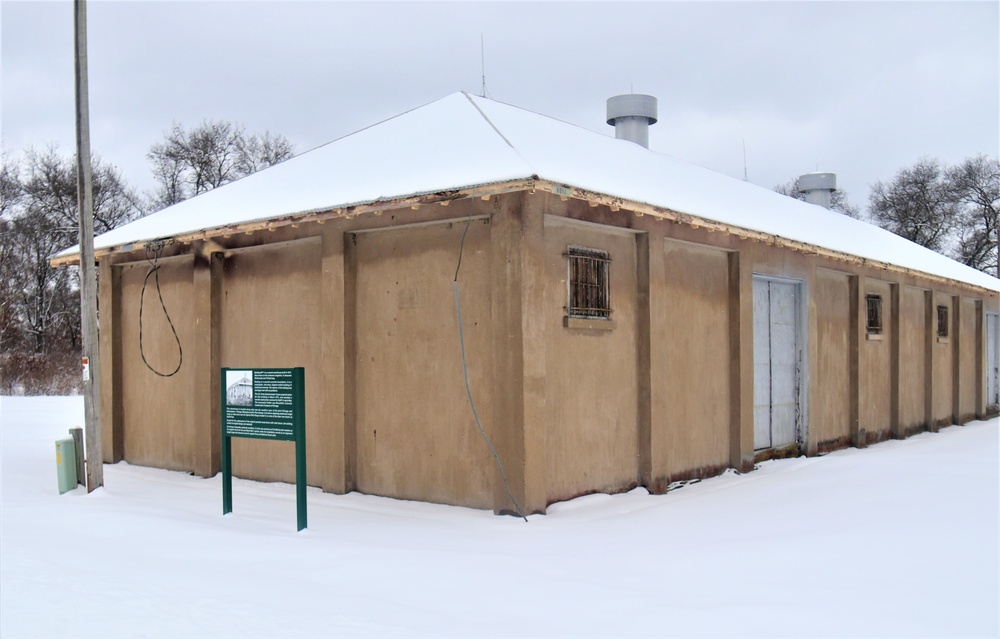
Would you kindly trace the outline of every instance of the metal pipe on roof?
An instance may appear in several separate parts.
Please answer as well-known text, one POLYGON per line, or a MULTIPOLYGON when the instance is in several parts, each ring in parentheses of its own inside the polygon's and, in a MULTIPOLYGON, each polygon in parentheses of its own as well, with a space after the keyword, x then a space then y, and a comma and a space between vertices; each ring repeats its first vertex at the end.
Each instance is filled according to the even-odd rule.
POLYGON ((648 149, 648 130, 650 125, 657 123, 657 99, 653 96, 642 94, 626 94, 607 98, 607 124, 615 127, 616 139, 626 139, 648 149))
POLYGON ((804 194, 806 202, 822 206, 827 209, 832 208, 832 200, 833 192, 837 190, 836 181, 836 174, 827 172, 815 172, 801 175, 798 179, 798 190, 804 194))

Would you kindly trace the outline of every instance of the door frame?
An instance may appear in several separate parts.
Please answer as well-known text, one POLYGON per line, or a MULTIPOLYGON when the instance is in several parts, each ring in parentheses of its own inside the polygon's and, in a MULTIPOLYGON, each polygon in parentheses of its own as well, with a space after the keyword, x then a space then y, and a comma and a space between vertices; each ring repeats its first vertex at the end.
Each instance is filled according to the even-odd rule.
MULTIPOLYGON (((795 318, 797 377, 797 416, 795 430, 795 441, 791 444, 775 448, 754 449, 755 456, 763 454, 766 459, 768 451, 784 451, 794 446, 799 454, 804 454, 807 449, 809 427, 808 416, 809 361, 808 357, 810 336, 807 329, 809 325, 807 316, 808 302, 808 288, 804 279, 753 272, 752 279, 754 291, 758 282, 773 282, 793 285, 795 292, 795 301, 796 307, 795 318)), ((756 428, 756 419, 752 427, 756 428)))

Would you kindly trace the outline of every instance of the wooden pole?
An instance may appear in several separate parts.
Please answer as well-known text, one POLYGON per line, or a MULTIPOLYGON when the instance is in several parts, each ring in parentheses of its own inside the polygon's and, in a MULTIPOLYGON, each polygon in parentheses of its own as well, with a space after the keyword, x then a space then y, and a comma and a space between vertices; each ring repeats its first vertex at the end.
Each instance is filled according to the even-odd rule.
POLYGON ((97 288, 93 241, 93 201, 90 153, 86 28, 86 0, 74 0, 75 47, 76 123, 80 264, 80 278, 83 357, 83 384, 85 411, 86 461, 87 491, 91 492, 103 485, 103 468, 100 415, 98 326, 97 321, 97 288))

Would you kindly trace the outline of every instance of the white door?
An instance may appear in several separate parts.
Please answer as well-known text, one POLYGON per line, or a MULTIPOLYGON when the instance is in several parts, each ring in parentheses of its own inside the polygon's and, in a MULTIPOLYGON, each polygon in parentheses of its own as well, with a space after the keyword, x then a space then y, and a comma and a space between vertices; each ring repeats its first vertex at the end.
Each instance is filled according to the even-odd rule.
POLYGON ((986 360, 986 405, 995 409, 1000 403, 1000 373, 998 369, 1000 357, 1000 314, 986 313, 986 347, 987 351, 986 360))
POLYGON ((754 278, 754 450, 786 446, 797 442, 799 430, 799 372, 800 368, 799 285, 793 282, 754 278))

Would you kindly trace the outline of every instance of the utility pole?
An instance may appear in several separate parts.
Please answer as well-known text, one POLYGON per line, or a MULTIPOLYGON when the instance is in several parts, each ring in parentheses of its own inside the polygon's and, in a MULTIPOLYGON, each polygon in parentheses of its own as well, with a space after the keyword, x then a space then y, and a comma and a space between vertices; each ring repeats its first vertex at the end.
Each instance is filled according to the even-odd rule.
POLYGON ((103 459, 100 418, 99 353, 97 314, 97 286, 93 242, 93 202, 89 120, 86 26, 86 0, 74 0, 77 169, 79 229, 81 310, 83 351, 82 366, 85 413, 85 438, 87 491, 91 492, 103 485, 103 459))

